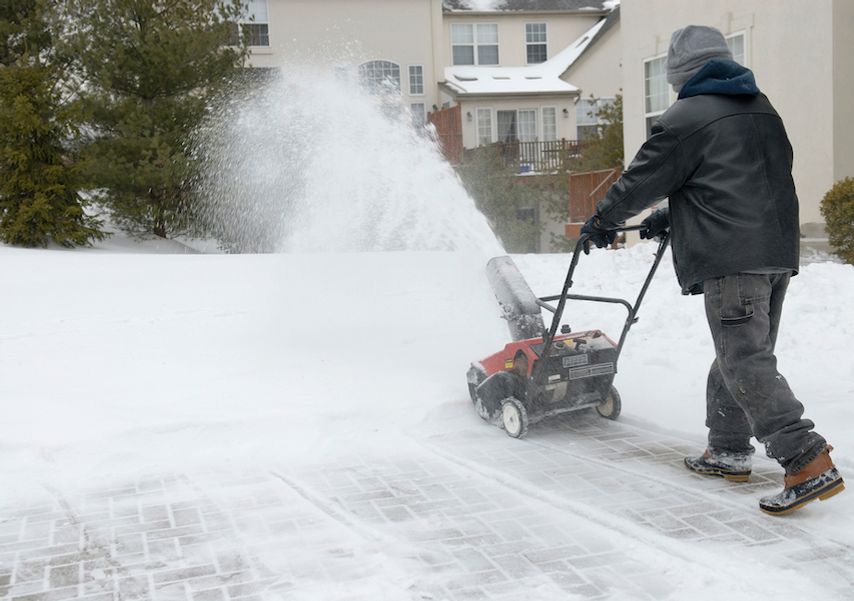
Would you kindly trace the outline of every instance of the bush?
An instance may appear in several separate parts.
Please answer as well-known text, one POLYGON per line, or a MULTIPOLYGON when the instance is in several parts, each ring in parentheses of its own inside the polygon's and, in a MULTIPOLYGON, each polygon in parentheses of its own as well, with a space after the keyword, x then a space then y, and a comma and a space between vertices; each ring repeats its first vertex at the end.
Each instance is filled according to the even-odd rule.
POLYGON ((457 172, 466 190, 475 202, 476 206, 487 218, 494 232, 508 253, 538 252, 539 240, 543 228, 538 219, 538 208, 542 193, 538 186, 527 181, 530 176, 516 176, 513 166, 507 166, 499 151, 493 145, 467 151, 463 162, 457 167, 457 172))
POLYGON ((849 264, 854 264, 854 178, 849 177, 837 182, 824 197, 821 202, 820 209, 826 223, 826 230, 828 234, 829 242, 836 254, 849 264))

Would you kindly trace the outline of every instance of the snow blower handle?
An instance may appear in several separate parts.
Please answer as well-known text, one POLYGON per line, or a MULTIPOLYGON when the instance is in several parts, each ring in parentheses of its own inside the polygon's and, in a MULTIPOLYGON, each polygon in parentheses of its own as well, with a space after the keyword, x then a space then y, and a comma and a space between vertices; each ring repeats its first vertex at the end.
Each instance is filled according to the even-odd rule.
MULTIPOLYGON (((543 307, 549 310, 553 310, 554 315, 549 329, 544 336, 544 345, 541 357, 547 358, 551 350, 553 341, 559 327, 567 298, 582 300, 622 304, 629 312, 617 347, 618 357, 630 328, 637 320, 637 313, 648 288, 669 243, 670 233, 667 229, 660 236, 655 258, 634 305, 623 299, 593 296, 568 294, 569 289, 573 283, 572 278, 579 259, 583 252, 584 245, 590 238, 590 234, 584 234, 579 237, 575 248, 562 290, 559 296, 545 297, 539 299, 543 307), (558 305, 554 310, 544 302, 558 300, 558 305)), ((639 231, 647 228, 643 225, 616 227, 609 231, 620 232, 639 231)))

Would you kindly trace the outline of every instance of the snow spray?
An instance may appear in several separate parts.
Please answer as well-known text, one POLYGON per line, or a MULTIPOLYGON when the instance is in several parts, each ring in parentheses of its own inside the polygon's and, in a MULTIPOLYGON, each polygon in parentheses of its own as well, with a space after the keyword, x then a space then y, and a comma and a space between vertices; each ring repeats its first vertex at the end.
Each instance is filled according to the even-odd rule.
POLYGON ((505 252, 439 149, 428 128, 414 126, 412 115, 397 92, 369 93, 342 71, 325 73, 320 68, 286 66, 247 93, 233 96, 223 103, 199 133, 196 150, 204 165, 200 188, 211 231, 229 250, 240 252, 345 252, 403 250, 476 250, 489 257, 505 252))

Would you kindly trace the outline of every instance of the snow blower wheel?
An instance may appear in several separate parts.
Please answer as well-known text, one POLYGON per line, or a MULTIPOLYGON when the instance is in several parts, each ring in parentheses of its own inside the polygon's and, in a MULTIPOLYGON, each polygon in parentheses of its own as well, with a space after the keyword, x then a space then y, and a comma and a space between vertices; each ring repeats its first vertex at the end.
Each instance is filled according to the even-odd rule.
POLYGON ((479 385, 487 378, 486 374, 482 367, 474 365, 472 365, 467 375, 468 384, 468 388, 471 400, 473 404, 477 405, 478 401, 476 390, 479 385))
POLYGON ((616 420, 621 411, 621 399, 617 389, 612 385, 605 400, 599 405, 595 407, 596 410, 599 415, 607 419, 616 420))
POLYGON ((503 425, 506 432, 510 437, 517 438, 522 438, 527 433, 528 425, 528 417, 527 412, 523 404, 518 400, 514 398, 509 398, 502 402, 501 416, 503 425))

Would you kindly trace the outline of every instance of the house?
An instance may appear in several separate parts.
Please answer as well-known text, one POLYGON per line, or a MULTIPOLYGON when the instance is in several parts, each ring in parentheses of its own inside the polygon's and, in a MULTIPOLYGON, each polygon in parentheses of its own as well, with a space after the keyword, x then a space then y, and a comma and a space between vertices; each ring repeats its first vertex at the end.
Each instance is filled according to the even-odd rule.
POLYGON ((769 2, 765 0, 716 0, 712 2, 686 2, 682 0, 621 0, 621 32, 623 55, 624 142, 626 160, 630 160, 647 136, 652 121, 676 100, 675 95, 666 82, 665 59, 672 31, 690 24, 714 26, 725 35, 736 60, 754 71, 758 86, 769 98, 783 119, 794 150, 793 176, 800 201, 801 232, 807 236, 821 235, 823 220, 819 208, 822 197, 836 181, 854 175, 854 17, 854 3, 849 0, 812 0, 808 2, 769 2))
POLYGON ((682 0, 376 0, 247 0, 250 16, 240 30, 250 39, 253 67, 276 67, 288 60, 356 74, 368 86, 391 82, 419 123, 446 106, 459 111, 459 135, 463 148, 510 141, 546 152, 556 140, 581 140, 596 126, 591 97, 603 103, 623 91, 625 157, 630 160, 647 136, 652 123, 676 98, 666 81, 665 57, 672 31, 691 23, 715 26, 725 34, 736 59, 754 71, 760 88, 768 95, 784 119, 794 150, 794 177, 801 203, 801 227, 806 236, 821 229, 820 200, 833 183, 854 173, 854 35, 854 3, 849 0, 816 0, 806 3, 759 0, 716 0, 712 2, 686 2, 682 0))
MULTIPOLYGON (((428 113, 439 114, 444 107, 454 107, 457 112, 453 135, 461 150, 497 142, 526 144, 515 160, 522 159, 520 167, 534 172, 562 165, 568 145, 596 130, 595 105, 613 99, 621 86, 618 0, 246 0, 247 14, 238 31, 249 40, 252 67, 273 69, 285 64, 305 65, 359 79, 365 85, 397 90, 417 125, 426 122, 428 113)), ((536 246, 547 249, 550 233, 563 235, 564 223, 553 223, 536 246)), ((530 207, 528 218, 539 220, 539 207, 530 207)))
POLYGON ((611 10, 612 3, 586 0, 530 0, 526 2, 506 1, 493 4, 488 10, 472 10, 469 6, 446 2, 443 23, 443 78, 439 83, 443 106, 459 106, 462 114, 462 138, 465 149, 497 142, 543 142, 581 139, 596 127, 595 103, 614 98, 621 84, 620 67, 619 10, 611 10))
POLYGON ((442 26, 442 0, 243 0, 247 6, 247 18, 240 29, 249 37, 251 66, 263 68, 278 68, 285 64, 296 64, 334 71, 344 77, 356 76, 370 86, 391 85, 396 87, 418 123, 425 123, 427 111, 440 102, 437 83, 441 76, 443 65, 439 62, 440 48, 437 42, 442 26))
MULTIPOLYGON (((466 149, 500 143, 504 157, 518 164, 521 172, 557 172, 563 169, 565 156, 578 151, 577 142, 597 131, 596 107, 604 102, 612 102, 621 85, 620 11, 617 2, 585 0, 500 0, 491 2, 445 2, 443 57, 445 78, 439 82, 442 105, 458 109, 461 145, 466 149)), ((552 236, 560 237, 579 228, 548 219, 544 200, 538 205, 518 211, 520 219, 529 219, 543 227, 539 240, 532 241, 531 250, 550 250, 552 236)))
POLYGON ((287 61, 341 70, 356 69, 359 77, 372 84, 391 80, 420 122, 430 110, 459 105, 466 117, 463 127, 463 146, 469 148, 501 140, 516 139, 524 141, 573 140, 596 124, 591 119, 591 96, 601 99, 613 98, 620 85, 619 62, 618 10, 611 14, 615 0, 499 0, 494 2, 470 0, 247 0, 247 17, 240 29, 250 42, 252 67, 275 68, 287 61))

